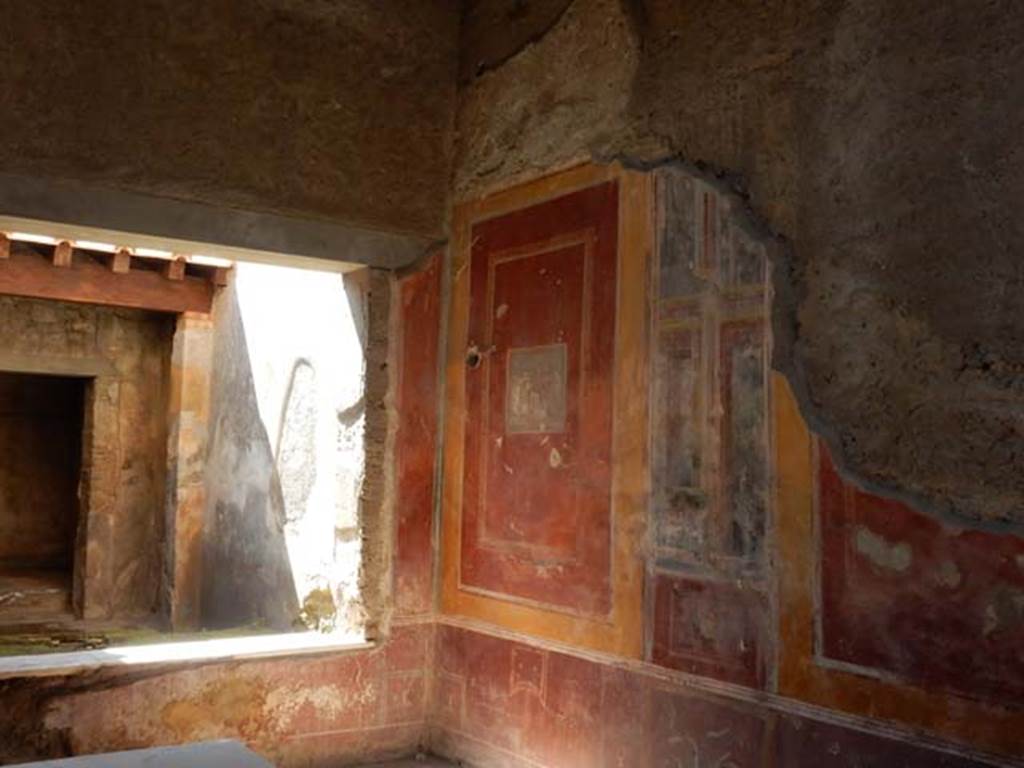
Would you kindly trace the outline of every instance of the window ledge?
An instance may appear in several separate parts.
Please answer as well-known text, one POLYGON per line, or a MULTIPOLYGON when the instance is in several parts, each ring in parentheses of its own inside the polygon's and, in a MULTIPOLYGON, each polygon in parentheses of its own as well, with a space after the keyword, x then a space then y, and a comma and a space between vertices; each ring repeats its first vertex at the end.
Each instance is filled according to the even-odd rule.
POLYGON ((61 653, 0 657, 0 679, 20 677, 54 676, 69 675, 110 668, 134 668, 150 666, 272 658, 331 652, 346 652, 372 649, 375 645, 359 636, 347 635, 328 635, 314 632, 294 633, 160 643, 61 653))

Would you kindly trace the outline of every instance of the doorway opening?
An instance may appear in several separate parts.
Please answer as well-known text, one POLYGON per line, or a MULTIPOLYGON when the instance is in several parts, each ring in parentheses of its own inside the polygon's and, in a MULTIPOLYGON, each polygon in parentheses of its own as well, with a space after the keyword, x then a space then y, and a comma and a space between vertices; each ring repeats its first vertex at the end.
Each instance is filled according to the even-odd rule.
POLYGON ((0 372, 0 618, 40 619, 70 614, 79 516, 79 488, 82 466, 83 413, 88 379, 77 377, 0 372))
POLYGON ((384 275, 346 267, 326 271, 161 251, 17 232, 0 236, 0 475, 0 657, 145 645, 153 649, 179 641, 224 642, 223 653, 362 644, 380 611, 375 588, 387 573, 380 557, 363 557, 367 546, 385 548, 388 543, 362 523, 377 518, 390 411, 383 407, 389 381, 386 363, 390 284, 384 275))

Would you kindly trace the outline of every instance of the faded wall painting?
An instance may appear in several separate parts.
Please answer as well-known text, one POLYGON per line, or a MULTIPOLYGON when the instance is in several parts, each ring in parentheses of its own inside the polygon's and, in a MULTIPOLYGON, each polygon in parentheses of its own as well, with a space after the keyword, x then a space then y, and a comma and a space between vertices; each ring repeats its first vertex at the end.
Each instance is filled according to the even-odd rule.
POLYGON ((1024 702, 1024 539, 1014 536, 964 530, 945 525, 900 502, 871 495, 845 482, 835 469, 827 448, 817 443, 817 477, 820 609, 817 642, 820 661, 872 676, 886 677, 1000 702, 1024 702))
POLYGON ((461 560, 461 588, 584 615, 603 615, 610 611, 612 375, 614 360, 619 192, 616 182, 608 182, 473 224, 471 232, 470 298, 466 360, 466 418, 461 560))
POLYGON ((757 228, 739 198, 707 178, 676 167, 618 176, 618 297, 607 296, 607 316, 586 312, 588 254, 601 250, 575 212, 606 183, 577 183, 594 168, 539 179, 457 208, 447 380, 443 560, 431 742, 444 753, 478 763, 514 766, 842 765, 973 766, 994 763, 987 756, 1021 754, 1023 554, 1019 536, 954 529, 933 517, 853 488, 840 479, 807 427, 785 377, 771 370, 769 262, 783 255, 775 237, 757 228), (612 388, 612 448, 588 383, 603 359, 612 388), (579 483, 608 489, 609 476, 598 472, 611 455, 609 506, 576 504, 579 483), (611 617, 568 612, 572 602, 593 613, 603 593, 611 597, 611 617), (598 547, 610 538, 610 568, 598 571, 598 547), (589 652, 597 649, 632 662, 603 664, 589 652), (616 343, 601 345, 597 322, 616 343), (590 577, 611 571, 613 587, 590 577), (592 475, 580 473, 586 450, 592 475))
POLYGON ((767 673, 769 589, 768 424, 766 271, 767 245, 751 231, 736 201, 691 174, 667 168, 656 173, 656 250, 653 295, 652 497, 650 523, 653 553, 649 576, 653 598, 650 656, 657 664, 750 685, 764 685, 767 673))
POLYGON ((437 630, 432 709, 431 742, 440 752, 475 765, 497 765, 507 768, 786 768, 835 765, 844 768, 980 768, 999 764, 965 757, 938 747, 830 722, 810 708, 790 714, 776 702, 761 700, 758 696, 720 695, 637 666, 619 667, 524 642, 442 624, 437 630))

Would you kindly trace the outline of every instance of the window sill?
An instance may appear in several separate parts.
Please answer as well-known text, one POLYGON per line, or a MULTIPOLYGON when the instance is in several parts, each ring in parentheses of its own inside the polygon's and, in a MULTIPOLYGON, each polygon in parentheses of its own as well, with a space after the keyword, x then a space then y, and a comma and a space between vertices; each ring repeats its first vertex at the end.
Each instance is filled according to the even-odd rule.
POLYGON ((103 669, 127 668, 273 658, 332 652, 347 652, 371 649, 376 646, 358 636, 348 635, 328 635, 312 632, 282 634, 159 643, 63 653, 0 657, 0 679, 71 675, 103 669))

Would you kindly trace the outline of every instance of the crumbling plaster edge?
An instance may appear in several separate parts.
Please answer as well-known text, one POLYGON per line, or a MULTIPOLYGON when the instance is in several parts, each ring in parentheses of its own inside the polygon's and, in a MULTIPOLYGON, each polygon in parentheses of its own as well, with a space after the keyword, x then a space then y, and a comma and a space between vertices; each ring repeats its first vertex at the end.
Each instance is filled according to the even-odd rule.
POLYGON ((851 466, 843 449, 839 432, 815 404, 805 372, 799 363, 797 312, 801 295, 791 275, 794 245, 785 235, 775 231, 757 211, 747 192, 743 175, 699 161, 692 161, 671 153, 642 158, 629 153, 583 152, 572 154, 562 161, 545 166, 532 165, 505 176, 478 180, 471 190, 456 194, 455 203, 462 204, 485 198, 505 190, 589 163, 600 165, 619 165, 624 169, 647 173, 666 168, 678 168, 736 202, 737 222, 746 233, 763 242, 774 244, 769 250, 771 306, 771 368, 781 374, 789 384, 802 418, 813 434, 828 446, 836 470, 845 482, 869 494, 903 503, 941 523, 958 530, 975 530, 998 534, 1023 534, 1024 528, 1011 522, 970 518, 958 514, 949 506, 937 505, 931 497, 865 477, 851 466))
POLYGON ((362 541, 358 580, 361 604, 364 615, 363 628, 369 640, 384 640, 388 637, 395 607, 393 587, 397 526, 395 447, 398 425, 397 413, 398 357, 402 336, 398 316, 398 280, 395 271, 370 268, 365 275, 366 325, 364 383, 366 414, 364 432, 365 460, 358 498, 358 527, 362 541))
POLYGON ((768 255, 770 270, 769 283, 771 311, 771 368, 781 374, 788 382, 802 417, 812 434, 827 445, 835 468, 845 482, 869 494, 902 503, 955 530, 973 530, 996 534, 1022 535, 1024 527, 1011 521, 979 519, 958 514, 953 505, 937 503, 932 497, 865 476, 851 465, 842 446, 841 435, 814 401, 806 373, 801 363, 798 310, 803 293, 793 277, 794 245, 785 235, 774 230, 759 213, 746 192, 747 186, 741 174, 671 154, 651 159, 641 159, 626 153, 605 154, 591 153, 589 161, 600 164, 618 164, 627 169, 649 173, 664 168, 679 168, 732 199, 737 205, 737 222, 746 233, 764 242, 774 244, 768 255))
MULTIPOLYGON (((502 174, 500 170, 477 175, 472 181, 459 183, 458 168, 453 166, 451 194, 456 202, 482 198, 495 192, 586 162, 605 164, 616 162, 630 170, 649 171, 668 166, 681 168, 737 201, 745 224, 758 239, 772 238, 778 246, 770 257, 772 302, 771 323, 773 342, 771 367, 785 377, 791 388, 802 418, 814 434, 828 445, 836 470, 845 482, 872 495, 900 502, 954 530, 973 530, 996 534, 1024 535, 1024 525, 1008 520, 983 519, 959 513, 952 502, 943 502, 930 495, 869 476, 854 467, 843 449, 840 432, 814 400, 803 363, 799 332, 798 308, 805 295, 794 279, 794 244, 783 234, 772 229, 751 202, 743 174, 696 159, 684 158, 670 138, 645 125, 624 144, 637 150, 603 152, 594 148, 580 148, 543 167, 528 161, 524 167, 502 174)), ((569 0, 555 21, 510 54, 478 74, 468 82, 460 82, 456 106, 457 114, 463 97, 461 92, 481 82, 497 77, 504 67, 514 62, 561 27, 581 0, 569 0)), ((643 3, 636 0, 617 0, 638 48, 644 47, 642 33, 648 22, 643 3)))

